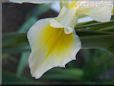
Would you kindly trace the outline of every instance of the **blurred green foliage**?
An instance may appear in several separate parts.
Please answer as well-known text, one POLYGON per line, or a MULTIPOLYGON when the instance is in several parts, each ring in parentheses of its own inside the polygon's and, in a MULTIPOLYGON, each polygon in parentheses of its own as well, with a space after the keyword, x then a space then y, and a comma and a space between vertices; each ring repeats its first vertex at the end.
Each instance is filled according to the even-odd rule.
MULTIPOLYGON (((9 55, 19 53, 20 55, 19 62, 15 73, 11 72, 9 68, 9 71, 3 69, 3 81, 2 79, 3 84, 11 84, 15 83, 22 84, 40 84, 49 82, 48 85, 51 81, 60 82, 58 83, 66 82, 66 83, 70 82, 79 83, 83 82, 88 83, 96 83, 94 82, 100 83, 104 82, 105 83, 114 83, 114 73, 110 74, 109 72, 112 70, 114 72, 114 47, 114 16, 112 16, 112 18, 110 22, 103 23, 99 23, 95 21, 93 21, 82 23, 78 25, 75 27, 76 31, 80 38, 82 43, 82 50, 84 51, 82 57, 83 55, 84 62, 82 65, 82 67, 78 67, 76 61, 72 61, 67 64, 66 67, 67 68, 54 68, 45 73, 40 79, 36 80, 30 77, 27 77, 24 73, 25 68, 28 67, 28 57, 30 53, 30 47, 28 43, 27 36, 26 37, 28 29, 38 20, 38 17, 48 11, 50 10, 49 5, 37 5, 30 13, 28 18, 27 16, 27 19, 17 32, 3 34, 3 47, 2 45, 3 51, 3 56, 5 55, 9 55)), ((5 58, 5 60, 9 59, 3 57, 3 61, 5 58)), ((31 76, 29 72, 27 73, 31 76)))

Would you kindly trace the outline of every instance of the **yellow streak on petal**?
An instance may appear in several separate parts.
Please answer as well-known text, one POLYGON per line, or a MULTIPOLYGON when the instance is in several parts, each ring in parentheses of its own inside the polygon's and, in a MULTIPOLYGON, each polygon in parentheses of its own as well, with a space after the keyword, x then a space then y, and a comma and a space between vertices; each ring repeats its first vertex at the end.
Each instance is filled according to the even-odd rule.
POLYGON ((71 48, 71 47, 74 42, 74 34, 73 33, 69 34, 65 34, 64 31, 64 29, 62 28, 54 28, 49 25, 45 27, 44 31, 42 31, 41 36, 42 42, 42 46, 44 46, 44 49, 48 50, 47 51, 45 55, 45 57, 50 57, 52 55, 56 55, 57 57, 57 54, 59 59, 59 54, 61 57, 61 54, 64 54, 69 52, 69 48, 71 48))
POLYGON ((67 1, 67 7, 72 9, 72 8, 76 7, 76 2, 77 1, 73 0, 70 2, 67 1))
POLYGON ((32 51, 29 58, 29 65, 31 72, 32 76, 36 78, 40 78, 45 72, 54 67, 64 67, 66 63, 67 63, 72 60, 76 58, 75 57, 76 54, 79 50, 81 46, 80 41, 76 34, 75 33, 67 34, 64 33, 64 28, 55 28, 50 26, 50 22, 48 21, 51 19, 43 19, 39 21, 29 30, 27 37, 28 36, 29 41, 32 46, 31 45, 32 51))

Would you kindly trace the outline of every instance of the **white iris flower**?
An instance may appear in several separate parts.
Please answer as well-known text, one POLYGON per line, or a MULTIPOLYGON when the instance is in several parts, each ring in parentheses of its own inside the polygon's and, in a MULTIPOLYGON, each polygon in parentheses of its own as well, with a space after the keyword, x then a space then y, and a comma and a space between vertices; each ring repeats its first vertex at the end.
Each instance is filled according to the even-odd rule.
MULTIPOLYGON (((49 18, 38 20, 30 29, 27 34, 28 38, 31 48, 32 51, 29 58, 29 64, 31 71, 32 76, 36 78, 40 78, 45 72, 54 67, 65 67, 65 64, 72 60, 74 60, 77 53, 80 50, 81 46, 81 42, 79 38, 76 34, 74 30, 74 28, 77 23, 77 19, 78 19, 80 15, 87 15, 91 17, 95 20, 97 21, 104 22, 110 21, 111 16, 113 7, 112 5, 113 3, 111 0, 109 5, 106 3, 102 2, 99 4, 99 2, 100 0, 95 3, 99 5, 95 7, 91 7, 92 5, 87 7, 82 5, 89 5, 90 1, 91 0, 61 0, 61 4, 62 8, 58 16, 54 18, 49 18)), ((11 0, 9 1, 21 3, 25 2, 36 3, 49 3, 55 0, 11 0)))

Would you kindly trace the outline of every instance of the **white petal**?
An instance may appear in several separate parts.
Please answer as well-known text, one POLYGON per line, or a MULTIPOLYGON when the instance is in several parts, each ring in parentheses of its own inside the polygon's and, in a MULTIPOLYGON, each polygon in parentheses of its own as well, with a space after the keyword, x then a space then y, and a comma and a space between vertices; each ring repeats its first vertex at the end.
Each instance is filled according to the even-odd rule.
POLYGON ((54 67, 60 66, 58 67, 64 67, 66 63, 67 63, 72 60, 76 58, 75 57, 76 54, 79 50, 81 46, 80 40, 79 40, 78 36, 75 36, 77 35, 73 33, 71 34, 66 34, 65 35, 64 30, 63 28, 59 29, 56 29, 50 26, 49 21, 49 19, 44 19, 40 20, 34 25, 33 26, 29 31, 28 33, 28 37, 32 50, 32 52, 29 59, 29 65, 31 70, 32 76, 36 78, 40 78, 45 72, 54 67))
POLYGON ((58 17, 57 17, 53 19, 52 19, 49 21, 51 26, 57 28, 64 28, 65 33, 68 34, 73 33, 74 29, 73 31, 75 25, 77 22, 77 17, 75 16, 76 10, 76 8, 72 9, 69 9, 64 6, 61 10, 60 15, 59 13, 58 17))
POLYGON ((61 11, 56 19, 60 24, 64 26, 68 26, 73 28, 75 25, 77 20, 75 15, 77 10, 76 8, 70 9, 69 9, 65 7, 64 6, 61 10, 61 11))
POLYGON ((42 32, 42 31, 49 23, 47 22, 51 19, 46 18, 48 19, 42 19, 34 24, 30 30, 29 28, 28 34, 27 34, 30 45, 32 48, 36 48, 37 43, 35 41, 39 40, 38 39, 37 37, 39 34, 38 33, 42 32))
POLYGON ((106 0, 108 1, 104 0, 106 1, 100 0, 91 0, 93 1, 89 0, 85 0, 87 1, 80 1, 80 10, 77 12, 81 11, 80 12, 84 13, 84 8, 85 10, 85 14, 91 17, 95 20, 101 22, 106 22, 110 21, 112 13, 113 5, 113 1, 111 0, 106 0))
POLYGON ((9 0, 10 2, 19 3, 50 3, 54 1, 52 0, 9 0))
POLYGON ((51 26, 57 28, 63 28, 63 25, 56 20, 54 19, 52 19, 49 21, 51 26))
POLYGON ((100 8, 93 9, 98 11, 96 12, 91 10, 91 11, 88 15, 94 19, 95 20, 101 22, 106 22, 110 21, 112 13, 112 7, 101 7, 103 8, 98 9, 100 8))
POLYGON ((74 32, 74 28, 70 27, 66 25, 66 26, 62 24, 60 23, 62 22, 58 22, 56 19, 52 19, 48 22, 50 22, 50 26, 51 26, 57 29, 57 28, 62 29, 60 28, 64 28, 64 32, 67 34, 73 33, 74 32))
POLYGON ((68 27, 64 27, 64 32, 67 34, 72 34, 70 33, 74 32, 74 28, 68 27))

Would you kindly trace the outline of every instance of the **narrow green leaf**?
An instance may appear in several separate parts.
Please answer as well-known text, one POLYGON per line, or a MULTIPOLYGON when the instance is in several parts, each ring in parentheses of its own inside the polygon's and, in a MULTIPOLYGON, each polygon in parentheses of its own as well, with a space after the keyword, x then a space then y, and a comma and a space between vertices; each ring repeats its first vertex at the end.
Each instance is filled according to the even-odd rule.
POLYGON ((100 31, 110 31, 110 30, 114 31, 114 15, 112 15, 111 20, 110 22, 106 22, 102 23, 100 22, 92 21, 81 23, 80 23, 77 25, 76 25, 75 29, 78 30, 84 30, 82 31, 87 30, 98 31, 102 30, 100 31))
POLYGON ((17 74, 18 77, 22 77, 21 76, 24 70, 27 65, 28 61, 28 59, 30 52, 23 52, 21 55, 20 60, 18 65, 17 74))
POLYGON ((45 4, 41 5, 37 5, 28 15, 30 16, 26 18, 28 19, 24 22, 24 23, 20 28, 18 32, 23 33, 23 32, 27 32, 27 31, 34 23, 38 21, 38 17, 42 14, 46 12, 50 9, 50 6, 45 4))
POLYGON ((93 36, 80 37, 82 44, 82 48, 86 48, 88 49, 95 48, 93 49, 100 48, 106 48, 114 46, 113 45, 113 43, 114 35, 108 35, 96 36, 97 35, 93 36))
POLYGON ((28 42, 27 37, 25 33, 11 33, 7 34, 4 34, 2 40, 2 44, 3 54, 5 52, 9 53, 13 53, 26 51, 30 51, 30 47, 27 45, 29 45, 28 42))
POLYGON ((28 79, 24 77, 18 77, 14 74, 10 72, 3 71, 2 74, 2 84, 25 84, 32 83, 32 80, 28 79))
MULTIPOLYGON (((86 79, 91 80, 98 80, 96 81, 100 80, 101 75, 103 77, 105 77, 105 74, 103 74, 111 69, 113 69, 114 65, 114 61, 113 63, 114 59, 113 56, 108 52, 106 52, 108 51, 104 49, 100 49, 94 50, 96 49, 92 50, 88 50, 90 54, 87 56, 88 59, 84 66, 85 67, 84 70, 85 74, 84 77, 85 81, 86 79)), ((111 78, 111 77, 114 78, 112 76, 108 76, 111 78)), ((102 80, 104 79, 106 78, 102 78, 102 80)), ((110 74, 109 72, 108 74, 110 74)))
POLYGON ((22 34, 18 33, 11 33, 7 34, 4 34, 2 39, 3 43, 2 47, 3 46, 4 47, 5 46, 7 48, 16 48, 14 47, 26 46, 24 45, 28 44, 28 42, 27 37, 25 33, 20 33, 22 34), (20 46, 18 46, 18 45, 19 45, 20 46))
POLYGON ((41 77, 41 79, 50 80, 66 80, 71 81, 78 80, 82 79, 83 74, 84 74, 83 70, 75 68, 76 69, 70 69, 72 68, 68 69, 59 68, 55 68, 53 69, 52 69, 46 73, 45 73, 43 77, 41 77))
POLYGON ((91 22, 86 22, 86 23, 83 23, 76 26, 75 29, 77 29, 77 30, 96 30, 96 31, 101 29, 103 30, 104 29, 105 30, 106 28, 113 27, 109 29, 114 29, 114 25, 113 24, 114 24, 114 20, 112 20, 110 22, 100 23, 99 22, 91 21, 91 22), (105 29, 104 28, 105 28, 105 29))
POLYGON ((27 31, 38 19, 36 17, 32 17, 28 19, 26 19, 28 20, 24 22, 24 23, 20 28, 18 32, 23 33, 23 32, 27 32, 27 31))

